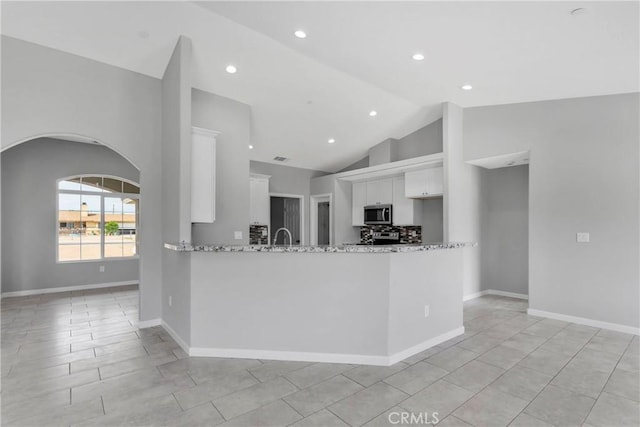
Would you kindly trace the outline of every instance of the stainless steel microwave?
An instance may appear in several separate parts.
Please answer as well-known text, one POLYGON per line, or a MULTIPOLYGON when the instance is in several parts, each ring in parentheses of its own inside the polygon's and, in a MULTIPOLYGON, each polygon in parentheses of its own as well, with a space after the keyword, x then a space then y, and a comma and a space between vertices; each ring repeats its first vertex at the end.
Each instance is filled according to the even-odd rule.
POLYGON ((364 223, 367 225, 392 225, 392 204, 379 204, 377 205, 369 205, 364 207, 364 223))

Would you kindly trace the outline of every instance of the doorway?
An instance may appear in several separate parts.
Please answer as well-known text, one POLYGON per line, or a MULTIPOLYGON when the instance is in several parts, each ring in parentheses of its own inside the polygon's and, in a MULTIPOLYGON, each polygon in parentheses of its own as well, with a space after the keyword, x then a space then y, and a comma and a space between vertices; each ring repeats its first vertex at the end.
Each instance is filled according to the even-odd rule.
POLYGON ((271 193, 270 196, 270 243, 274 243, 274 237, 277 237, 275 244, 281 245, 289 243, 289 237, 286 232, 281 232, 276 235, 277 231, 282 228, 286 228, 291 233, 292 245, 299 245, 303 244, 303 226, 302 222, 303 214, 303 201, 304 197, 300 195, 278 194, 271 193))
POLYGON ((318 213, 317 220, 317 235, 318 245, 328 245, 330 240, 329 235, 329 222, 330 206, 329 202, 320 202, 317 206, 318 213))
POLYGON ((331 194, 311 195, 310 212, 310 236, 312 245, 328 245, 332 244, 331 229, 332 224, 331 201, 331 194))

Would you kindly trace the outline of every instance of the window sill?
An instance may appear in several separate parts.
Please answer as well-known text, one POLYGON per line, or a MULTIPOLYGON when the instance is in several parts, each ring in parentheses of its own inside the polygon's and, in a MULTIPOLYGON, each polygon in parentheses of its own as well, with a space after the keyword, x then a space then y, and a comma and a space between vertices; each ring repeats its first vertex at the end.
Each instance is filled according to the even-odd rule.
POLYGON ((87 263, 101 263, 113 261, 139 260, 139 255, 134 256, 126 257, 114 257, 97 259, 83 260, 76 260, 62 261, 56 260, 56 264, 64 264, 87 263))

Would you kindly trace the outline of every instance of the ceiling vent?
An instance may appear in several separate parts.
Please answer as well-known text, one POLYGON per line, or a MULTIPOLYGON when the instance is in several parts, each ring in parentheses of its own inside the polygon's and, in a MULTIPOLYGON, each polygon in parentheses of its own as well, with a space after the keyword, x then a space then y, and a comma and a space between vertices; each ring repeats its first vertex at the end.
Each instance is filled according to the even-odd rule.
POLYGON ((288 158, 280 156, 277 156, 272 159, 279 162, 284 162, 289 160, 288 158))

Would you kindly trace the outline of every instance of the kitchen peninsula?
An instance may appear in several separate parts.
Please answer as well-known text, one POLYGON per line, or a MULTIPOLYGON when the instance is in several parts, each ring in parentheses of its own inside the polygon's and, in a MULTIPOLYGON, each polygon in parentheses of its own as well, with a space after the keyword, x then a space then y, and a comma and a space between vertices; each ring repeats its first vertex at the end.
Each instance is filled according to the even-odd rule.
POLYGON ((463 254, 464 243, 447 243, 438 245, 368 246, 345 245, 339 246, 266 246, 202 245, 198 246, 165 244, 165 249, 179 252, 179 256, 188 257, 190 266, 190 337, 175 337, 191 356, 227 357, 390 365, 464 332, 462 312, 463 254))

